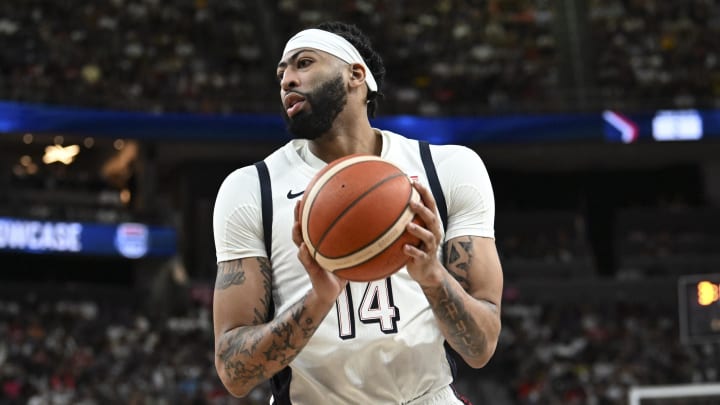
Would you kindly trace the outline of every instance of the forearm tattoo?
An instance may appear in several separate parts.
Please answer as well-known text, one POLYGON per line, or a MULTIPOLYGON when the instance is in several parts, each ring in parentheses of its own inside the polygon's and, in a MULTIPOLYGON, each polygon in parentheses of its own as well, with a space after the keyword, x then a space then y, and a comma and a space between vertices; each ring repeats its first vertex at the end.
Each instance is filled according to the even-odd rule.
POLYGON ((289 364, 298 354, 318 327, 321 320, 311 317, 305 307, 306 296, 281 315, 265 325, 238 328, 226 334, 221 338, 217 355, 223 363, 225 371, 230 379, 254 384, 265 380, 289 364))
POLYGON ((462 298, 457 292, 453 290, 446 279, 440 287, 426 294, 430 302, 437 319, 448 333, 447 340, 455 350, 462 354, 473 357, 483 354, 486 349, 487 339, 485 333, 468 314, 462 298))
POLYGON ((225 372, 231 380, 235 381, 240 380, 250 382, 262 381, 268 378, 265 365, 259 361, 247 361, 247 359, 252 357, 258 350, 258 345, 262 337, 260 331, 251 327, 241 327, 223 335, 220 339, 218 346, 217 355, 223 365, 225 372))
MULTIPOLYGON (((271 268, 267 259, 259 258, 260 269, 266 293, 264 298, 259 301, 257 307, 252 309, 255 315, 252 326, 239 327, 223 334, 218 343, 217 356, 222 363, 229 379, 249 384, 257 383, 265 380, 289 364, 297 355, 317 329, 321 320, 313 318, 305 306, 307 297, 305 297, 291 307, 285 312, 267 323, 271 295, 271 268)), ((224 289, 234 285, 241 285, 246 281, 245 271, 242 267, 243 260, 220 264, 215 289, 224 289)))
POLYGON ((307 310, 304 304, 306 297, 302 301, 303 305, 294 307, 294 309, 290 312, 293 319, 300 329, 302 333, 303 338, 308 339, 312 336, 319 325, 319 323, 314 321, 312 317, 307 314, 307 310))
MULTIPOLYGON (((459 353, 469 356, 480 356, 486 349, 487 338, 485 333, 470 316, 467 311, 461 295, 445 280, 440 287, 426 292, 438 320, 448 332, 448 341, 459 353)), ((447 244, 445 254, 446 268, 465 290, 469 290, 469 274, 471 262, 474 253, 472 240, 469 236, 464 238, 456 239, 447 244)))

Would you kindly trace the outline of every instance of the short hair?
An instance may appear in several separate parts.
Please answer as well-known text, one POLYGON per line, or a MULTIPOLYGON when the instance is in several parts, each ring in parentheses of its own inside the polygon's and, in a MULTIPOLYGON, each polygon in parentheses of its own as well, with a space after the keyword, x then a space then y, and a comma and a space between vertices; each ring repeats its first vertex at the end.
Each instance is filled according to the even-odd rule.
POLYGON ((358 51, 374 77, 377 84, 377 91, 369 91, 367 98, 367 111, 370 118, 374 117, 378 107, 378 99, 383 97, 381 90, 386 70, 381 57, 372 47, 370 40, 357 26, 338 21, 331 21, 318 24, 315 28, 333 33, 342 37, 352 44, 358 51))

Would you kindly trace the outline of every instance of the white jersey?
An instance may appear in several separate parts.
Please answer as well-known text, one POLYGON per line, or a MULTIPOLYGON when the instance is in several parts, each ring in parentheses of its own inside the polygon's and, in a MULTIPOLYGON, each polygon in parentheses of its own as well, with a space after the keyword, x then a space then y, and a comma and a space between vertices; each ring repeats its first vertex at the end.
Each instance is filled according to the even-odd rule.
MULTIPOLYGON (((290 365, 292 371, 288 396, 293 404, 401 404, 438 391, 452 383, 451 371, 443 344, 444 340, 428 302, 418 284, 402 269, 385 280, 370 282, 351 282, 308 343, 290 365)), ((297 258, 297 248, 291 238, 293 211, 299 195, 325 163, 311 154, 305 140, 293 140, 265 159, 271 178, 273 202, 272 247, 271 254, 273 276, 272 291, 276 313, 281 313, 302 298, 312 286, 306 272, 297 258)), ((494 238, 494 198, 486 168, 476 153, 466 147, 451 145, 433 146, 431 150, 448 209, 447 240, 466 235, 494 238)), ((214 213, 214 233, 218 262, 248 257, 267 256, 263 240, 261 202, 258 175, 254 165, 237 170, 229 175, 219 190, 214 213)), ((382 156, 427 187, 428 182, 419 152, 418 142, 387 131, 382 131, 382 156)))

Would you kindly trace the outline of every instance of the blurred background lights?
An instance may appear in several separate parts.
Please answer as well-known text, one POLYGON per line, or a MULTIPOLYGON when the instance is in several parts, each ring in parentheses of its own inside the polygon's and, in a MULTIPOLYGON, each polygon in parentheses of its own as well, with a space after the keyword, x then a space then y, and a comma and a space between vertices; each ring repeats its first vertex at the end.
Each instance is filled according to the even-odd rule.
POLYGON ((708 281, 702 281, 697 284, 698 298, 698 303, 703 306, 707 306, 712 304, 718 302, 720 295, 720 286, 716 284, 712 283, 708 281))
POLYGON ((79 153, 80 149, 78 145, 70 145, 66 147, 57 144, 45 147, 45 153, 43 157, 43 162, 46 164, 50 164, 55 162, 59 162, 65 165, 71 164, 79 153))

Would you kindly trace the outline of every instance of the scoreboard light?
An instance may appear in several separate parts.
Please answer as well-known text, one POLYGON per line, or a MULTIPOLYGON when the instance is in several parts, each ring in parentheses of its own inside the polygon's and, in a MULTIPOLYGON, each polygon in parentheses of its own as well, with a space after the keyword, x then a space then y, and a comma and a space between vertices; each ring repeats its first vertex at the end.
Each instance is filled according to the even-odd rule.
POLYGON ((697 296, 698 304, 702 306, 708 306, 719 301, 720 295, 720 285, 713 283, 709 281, 701 281, 697 283, 697 296))
POLYGON ((701 116, 697 110, 681 110, 677 111, 658 111, 652 121, 653 137, 656 141, 696 141, 703 138, 703 121, 701 116))
POLYGON ((630 113, 624 113, 620 111, 606 110, 602 115, 605 141, 613 143, 657 142, 694 142, 720 138, 720 110, 706 110, 685 109, 681 110, 660 110, 630 113))
POLYGON ((679 319, 681 340, 686 343, 720 342, 720 274, 702 275, 681 277, 678 281, 679 319))

